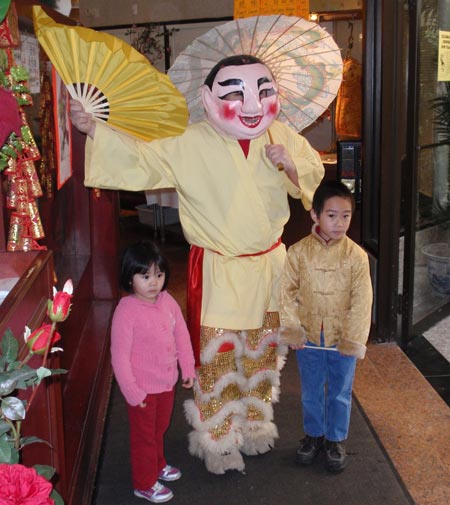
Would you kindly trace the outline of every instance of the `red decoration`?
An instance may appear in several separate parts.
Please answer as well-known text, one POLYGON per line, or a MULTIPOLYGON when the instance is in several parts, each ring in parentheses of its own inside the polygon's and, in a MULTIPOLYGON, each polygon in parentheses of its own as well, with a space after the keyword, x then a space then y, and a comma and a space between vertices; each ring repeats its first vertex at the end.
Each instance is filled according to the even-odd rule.
POLYGON ((0 146, 3 146, 10 135, 13 131, 17 136, 21 136, 21 129, 22 121, 19 114, 17 101, 13 93, 0 86, 0 146))

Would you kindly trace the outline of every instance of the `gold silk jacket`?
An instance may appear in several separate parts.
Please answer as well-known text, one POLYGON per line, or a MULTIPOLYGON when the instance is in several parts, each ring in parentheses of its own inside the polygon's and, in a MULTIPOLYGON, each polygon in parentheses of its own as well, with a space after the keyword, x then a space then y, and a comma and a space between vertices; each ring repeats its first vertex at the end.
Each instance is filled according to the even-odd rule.
POLYGON ((340 240, 327 243, 316 233, 314 224, 312 233, 289 248, 281 284, 280 309, 282 331, 303 333, 303 340, 295 342, 299 344, 309 341, 319 346, 321 329, 323 322, 324 341, 326 347, 337 345, 338 351, 345 355, 355 356, 360 359, 364 358, 371 324, 372 290, 368 256, 364 250, 347 236, 340 240))

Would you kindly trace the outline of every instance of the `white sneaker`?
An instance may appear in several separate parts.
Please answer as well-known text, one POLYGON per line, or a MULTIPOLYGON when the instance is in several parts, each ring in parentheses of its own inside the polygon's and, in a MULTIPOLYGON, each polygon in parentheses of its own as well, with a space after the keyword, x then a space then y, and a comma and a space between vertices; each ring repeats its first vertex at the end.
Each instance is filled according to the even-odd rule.
POLYGON ((166 487, 158 481, 149 489, 147 490, 134 490, 134 495, 141 498, 145 499, 153 503, 163 503, 168 501, 173 498, 173 494, 171 490, 166 487))
POLYGON ((159 474, 158 478, 164 481, 175 481, 181 478, 181 471, 177 468, 170 465, 166 465, 161 471, 159 474))

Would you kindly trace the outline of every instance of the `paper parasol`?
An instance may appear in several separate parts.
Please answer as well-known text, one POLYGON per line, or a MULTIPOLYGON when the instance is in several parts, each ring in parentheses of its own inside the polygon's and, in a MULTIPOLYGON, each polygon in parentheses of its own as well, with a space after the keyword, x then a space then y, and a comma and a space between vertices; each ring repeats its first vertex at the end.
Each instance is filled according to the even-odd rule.
POLYGON ((326 110, 337 94, 342 78, 342 59, 340 50, 329 33, 318 25, 301 18, 280 15, 260 16, 234 20, 213 28, 193 41, 176 59, 168 73, 172 81, 187 99, 191 122, 197 122, 205 117, 201 101, 201 88, 206 77, 214 65, 224 57, 242 54, 249 54, 260 58, 271 70, 277 82, 281 104, 280 120, 289 123, 296 131, 301 131, 316 120, 326 110))
POLYGON ((33 6, 33 14, 36 36, 67 87, 71 96, 82 103, 87 111, 92 113, 95 118, 106 121, 110 126, 145 140, 181 134, 187 125, 188 113, 184 98, 166 75, 157 71, 144 56, 124 41, 105 33, 78 26, 70 26, 57 23, 38 6, 33 6))

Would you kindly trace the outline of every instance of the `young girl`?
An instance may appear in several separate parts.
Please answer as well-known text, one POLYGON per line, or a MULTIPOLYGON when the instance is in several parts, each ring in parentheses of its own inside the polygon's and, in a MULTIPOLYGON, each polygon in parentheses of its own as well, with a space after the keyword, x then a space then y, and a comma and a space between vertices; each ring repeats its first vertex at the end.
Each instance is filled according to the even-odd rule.
POLYGON ((130 432, 130 451, 134 494, 153 503, 166 502, 173 497, 173 492, 158 481, 175 481, 181 477, 180 470, 168 464, 164 456, 164 436, 169 424, 174 404, 174 388, 178 378, 178 363, 182 371, 183 387, 189 388, 193 386, 195 375, 194 357, 186 325, 180 307, 171 295, 166 291, 169 275, 169 266, 154 243, 141 242, 127 247, 122 259, 120 283, 122 288, 130 294, 121 299, 113 315, 111 339, 112 366, 121 391, 127 402, 130 432))

